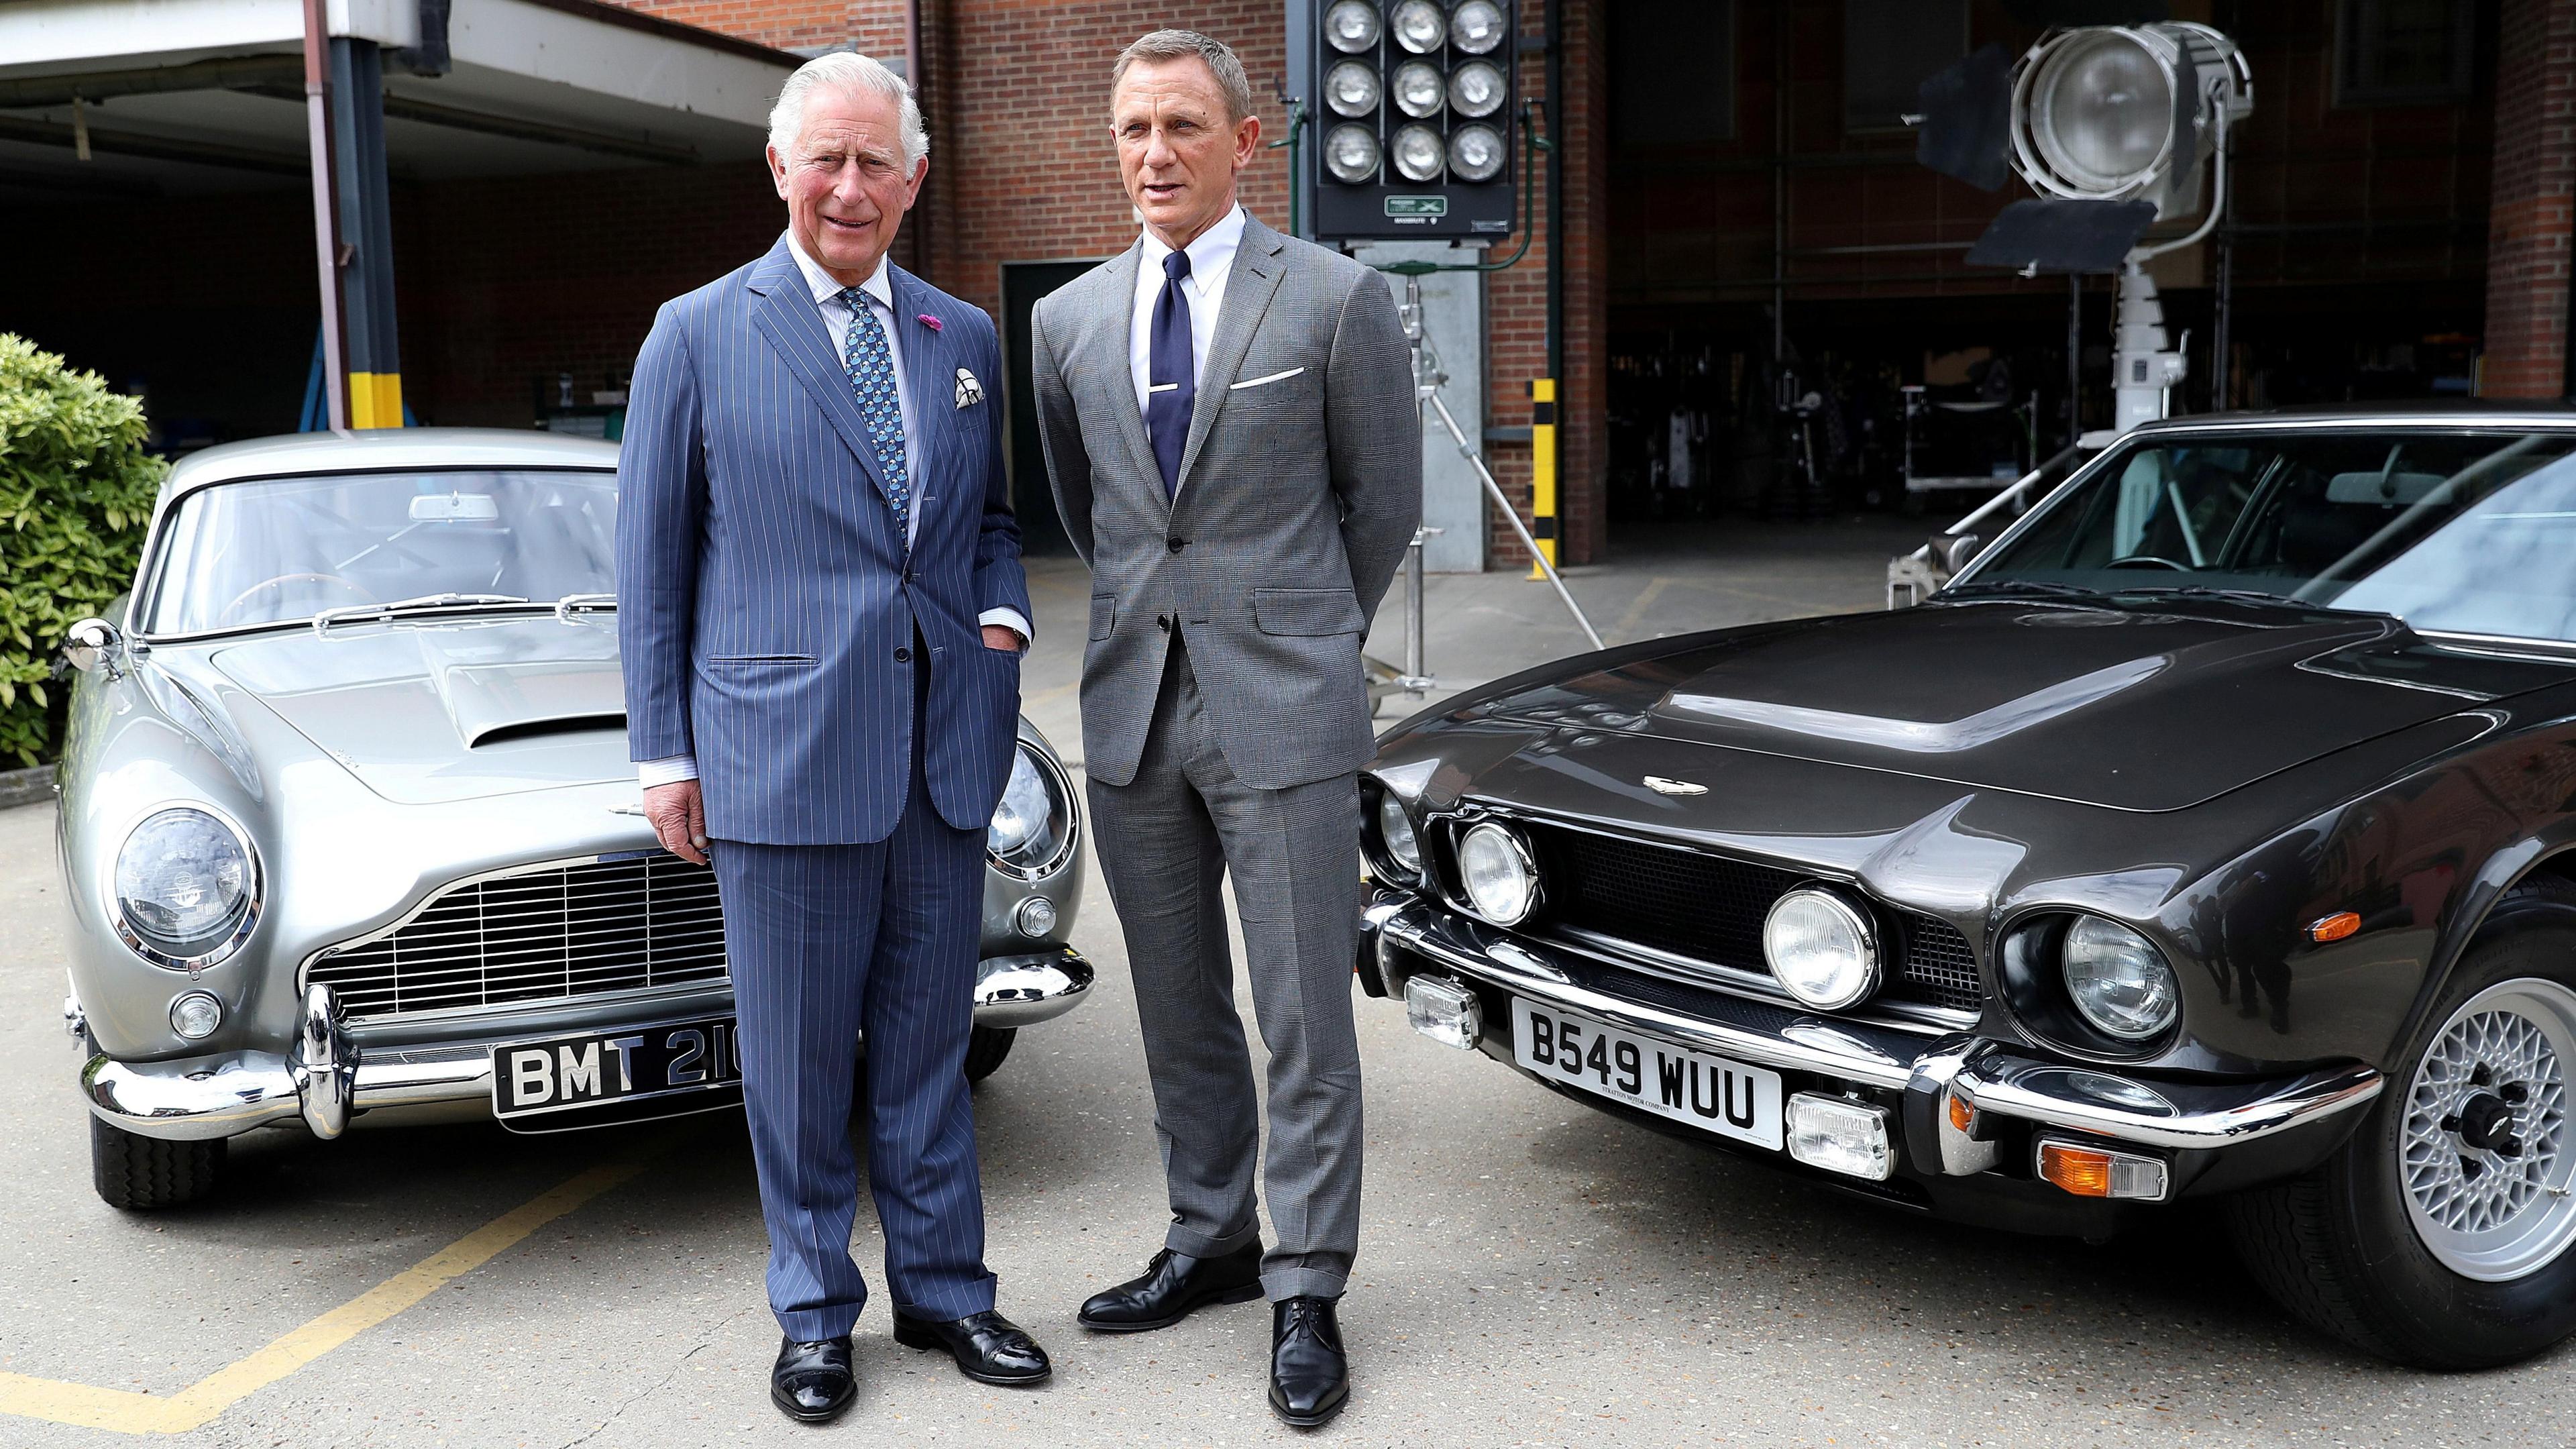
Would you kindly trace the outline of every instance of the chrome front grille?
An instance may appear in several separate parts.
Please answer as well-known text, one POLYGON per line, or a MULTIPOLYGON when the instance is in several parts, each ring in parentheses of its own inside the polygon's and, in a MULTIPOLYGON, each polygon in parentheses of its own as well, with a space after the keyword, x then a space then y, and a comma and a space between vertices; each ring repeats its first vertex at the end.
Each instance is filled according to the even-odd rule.
POLYGON ((448 888, 389 932, 322 952, 308 964, 307 983, 332 986, 352 1020, 542 1004, 645 989, 722 982, 727 975, 715 873, 659 851, 645 856, 540 867, 466 882, 448 888))
MULTIPOLYGON (((1809 878, 1795 872, 1674 847, 1534 822, 1527 829, 1548 894, 1547 919, 1581 931, 1747 972, 1769 975, 1761 940, 1764 918, 1778 898, 1809 878)), ((1983 993, 1972 946, 1955 928, 1937 918, 1906 910, 1885 911, 1897 933, 1885 994, 1890 998, 1972 1012, 1982 1005, 1983 993)))

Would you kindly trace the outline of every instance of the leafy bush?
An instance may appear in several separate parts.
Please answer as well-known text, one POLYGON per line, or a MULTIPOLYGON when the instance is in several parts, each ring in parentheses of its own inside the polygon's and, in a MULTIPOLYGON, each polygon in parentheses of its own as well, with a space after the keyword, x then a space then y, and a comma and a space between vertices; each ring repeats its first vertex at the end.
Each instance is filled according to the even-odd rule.
POLYGON ((69 625, 100 611, 132 582, 149 510, 167 465, 143 450, 147 427, 139 399, 111 392, 96 373, 78 371, 19 337, 0 332, 0 764, 36 765, 55 751, 53 698, 46 683, 69 625))

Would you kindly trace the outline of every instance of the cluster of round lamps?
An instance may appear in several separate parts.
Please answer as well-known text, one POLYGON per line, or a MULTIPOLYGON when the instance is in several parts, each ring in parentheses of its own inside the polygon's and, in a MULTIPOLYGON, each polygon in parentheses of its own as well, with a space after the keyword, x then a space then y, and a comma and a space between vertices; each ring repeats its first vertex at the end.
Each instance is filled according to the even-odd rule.
POLYGON ((1470 183, 1490 181, 1503 171, 1508 152, 1501 131, 1490 120, 1505 105, 1509 84, 1500 67, 1488 58, 1505 39, 1506 18, 1494 0, 1467 0, 1446 14, 1434 0, 1403 0, 1386 13, 1372 0, 1336 0, 1323 17, 1326 42, 1347 58, 1332 64, 1323 86, 1325 107, 1338 119, 1323 139, 1326 169, 1336 180, 1354 185, 1371 183, 1389 165, 1406 183, 1430 183, 1446 174, 1470 183), (1390 78, 1382 79, 1376 57, 1389 37, 1402 52, 1417 58, 1399 62, 1390 78), (1403 119, 1381 148, 1378 112, 1389 101, 1403 119), (1438 59, 1444 45, 1464 58, 1444 74, 1438 59), (1440 125, 1444 112, 1458 121, 1444 137, 1440 125))

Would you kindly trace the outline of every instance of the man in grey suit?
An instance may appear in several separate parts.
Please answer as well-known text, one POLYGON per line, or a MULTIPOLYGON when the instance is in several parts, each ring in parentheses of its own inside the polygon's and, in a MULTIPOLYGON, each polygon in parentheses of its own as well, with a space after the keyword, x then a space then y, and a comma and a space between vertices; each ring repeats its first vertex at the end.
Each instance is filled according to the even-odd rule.
POLYGON ((888 262, 887 252, 926 175, 928 140, 906 83, 873 59, 843 52, 813 59, 787 81, 775 107, 768 158, 789 225, 766 256, 663 306, 637 361, 621 464, 617 571, 628 727, 649 817, 667 849, 718 872, 748 1119, 771 1251, 767 1289, 782 1335, 771 1398, 791 1418, 828 1421, 854 1401, 851 1333, 868 1293, 849 1251, 858 1190, 849 1123, 858 1048, 864 1032, 868 1159, 899 1343, 948 1352, 968 1376, 989 1384, 1032 1385, 1051 1371, 1042 1348, 995 1310, 964 1055, 969 1041, 986 828, 1010 766, 1028 600, 1000 460, 1001 423, 979 380, 999 374, 998 337, 985 314, 888 262))
POLYGON ((1220 41, 1168 29, 1128 46, 1112 72, 1112 124, 1123 180, 1145 228, 1134 247, 1041 301, 1034 316, 1034 392, 1056 503, 1095 580, 1080 702, 1098 856, 1127 940, 1174 1218, 1145 1274, 1086 1302, 1079 1321, 1108 1332, 1163 1328, 1200 1306, 1267 1295, 1275 1305, 1271 1406, 1293 1425, 1323 1424, 1347 1402, 1347 1362, 1335 1313, 1358 1243, 1362 1137, 1359 1067, 1350 996, 1359 890, 1357 770, 1374 752, 1360 647, 1420 518, 1420 435, 1406 345, 1383 279, 1340 255, 1279 234, 1243 212, 1234 189, 1261 135, 1241 63, 1220 41), (1240 909, 1255 1009, 1270 1054, 1267 1190, 1279 1242, 1264 1254, 1254 1199, 1259 1103, 1236 1002, 1220 880, 1230 875, 1240 909))

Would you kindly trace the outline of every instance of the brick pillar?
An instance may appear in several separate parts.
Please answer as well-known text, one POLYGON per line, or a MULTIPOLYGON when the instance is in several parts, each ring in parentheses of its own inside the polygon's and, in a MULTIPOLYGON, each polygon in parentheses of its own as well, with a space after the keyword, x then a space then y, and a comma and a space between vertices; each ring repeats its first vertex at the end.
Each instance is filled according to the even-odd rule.
POLYGON ((2571 223, 2576 223, 2576 0, 2503 0, 2496 81, 2494 166, 2481 394, 2499 398, 2554 398, 2566 395, 2570 300, 2571 223))

